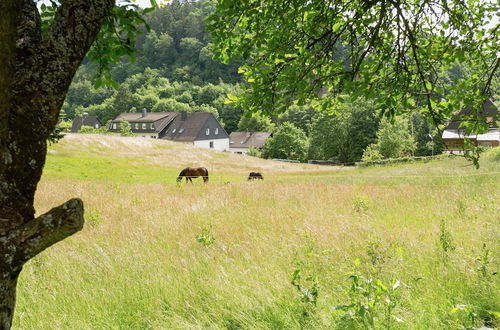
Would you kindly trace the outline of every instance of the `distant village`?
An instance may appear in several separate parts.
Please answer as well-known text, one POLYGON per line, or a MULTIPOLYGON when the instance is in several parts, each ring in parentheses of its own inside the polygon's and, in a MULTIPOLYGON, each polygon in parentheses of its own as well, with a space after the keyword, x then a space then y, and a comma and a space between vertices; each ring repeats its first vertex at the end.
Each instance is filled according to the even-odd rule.
MULTIPOLYGON (((267 139, 272 137, 272 132, 257 132, 239 131, 228 133, 214 115, 208 112, 150 112, 143 108, 142 112, 136 113, 122 113, 108 124, 107 131, 115 133, 119 133, 124 122, 128 122, 130 129, 134 136, 146 138, 163 139, 191 144, 197 147, 206 148, 222 151, 228 151, 239 154, 247 154, 251 148, 262 148, 267 139)), ((484 117, 489 126, 487 132, 466 134, 465 130, 461 124, 473 115, 470 107, 465 108, 452 118, 442 133, 442 138, 444 146, 444 152, 458 154, 463 153, 465 138, 477 146, 490 147, 500 146, 500 134, 497 120, 499 116, 498 107, 489 99, 483 104, 482 113, 476 115, 484 117)), ((76 133, 84 127, 99 129, 106 125, 96 116, 84 114, 75 118, 72 123, 71 132, 76 133)))
MULTIPOLYGON (((134 136, 143 138, 164 139, 177 142, 189 143, 196 147, 207 148, 222 151, 230 151, 239 154, 246 154, 250 148, 261 148, 266 140, 273 135, 269 132, 233 132, 229 135, 212 113, 204 112, 149 112, 145 109, 139 113, 123 113, 110 122, 107 131, 115 133, 119 133, 124 122, 128 122, 130 129, 134 136)), ((82 116, 78 116, 72 121, 71 133, 78 133, 84 126, 98 129, 106 125, 96 116, 84 114, 82 116)))

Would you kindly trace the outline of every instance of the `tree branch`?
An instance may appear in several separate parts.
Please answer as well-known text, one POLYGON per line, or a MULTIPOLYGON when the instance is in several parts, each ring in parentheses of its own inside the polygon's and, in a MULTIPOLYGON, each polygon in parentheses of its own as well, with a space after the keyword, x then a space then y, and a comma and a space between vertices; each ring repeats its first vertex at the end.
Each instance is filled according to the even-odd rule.
POLYGON ((15 237, 12 238, 16 241, 18 247, 14 262, 15 266, 20 266, 39 253, 54 244, 79 231, 83 228, 84 220, 84 212, 83 203, 80 199, 76 198, 70 200, 59 206, 52 209, 46 213, 24 224, 20 229, 15 231, 15 237))

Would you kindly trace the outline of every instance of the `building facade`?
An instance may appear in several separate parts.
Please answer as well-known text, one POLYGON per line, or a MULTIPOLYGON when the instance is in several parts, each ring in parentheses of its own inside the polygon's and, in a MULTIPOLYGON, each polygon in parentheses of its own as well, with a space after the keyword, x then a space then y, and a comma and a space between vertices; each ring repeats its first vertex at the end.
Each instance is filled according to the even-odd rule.
POLYGON ((232 132, 229 137, 229 151, 239 154, 244 154, 248 153, 250 147, 255 148, 262 148, 266 140, 272 136, 272 133, 268 132, 232 132))
POLYGON ((496 147, 500 145, 500 133, 497 123, 500 119, 498 109, 491 100, 487 100, 483 104, 480 114, 473 114, 472 107, 468 107, 459 112, 449 123, 443 132, 442 138, 445 148, 445 152, 461 154, 464 150, 464 139, 469 139, 472 144, 485 147, 496 147), (474 116, 478 116, 483 117, 488 124, 488 131, 481 134, 476 134, 473 132, 470 134, 466 134, 464 128, 460 125, 465 121, 471 120, 474 116))
POLYGON ((212 113, 204 112, 174 112, 150 113, 144 110, 142 113, 123 113, 113 120, 108 130, 112 132, 119 132, 121 123, 125 121, 129 122, 132 131, 136 136, 163 139, 191 144, 197 147, 208 148, 221 151, 229 150, 229 136, 212 113))

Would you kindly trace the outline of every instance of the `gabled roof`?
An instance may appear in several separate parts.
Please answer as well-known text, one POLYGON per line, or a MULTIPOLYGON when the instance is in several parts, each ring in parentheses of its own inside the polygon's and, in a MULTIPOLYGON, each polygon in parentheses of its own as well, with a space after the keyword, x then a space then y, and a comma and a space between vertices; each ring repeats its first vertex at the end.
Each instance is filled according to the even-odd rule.
POLYGON ((230 148, 245 148, 254 147, 259 148, 263 146, 265 142, 273 133, 267 132, 232 132, 230 135, 230 148))
POLYGON ((80 130, 82 126, 89 126, 95 128, 95 127, 97 123, 99 127, 104 126, 97 116, 91 116, 85 115, 83 116, 79 116, 75 117, 72 123, 71 132, 75 133, 79 131, 80 130))
POLYGON ((206 112, 192 112, 190 113, 177 113, 177 115, 171 123, 168 126, 167 124, 165 134, 161 137, 173 141, 190 142, 195 141, 200 132, 210 117, 213 117, 213 114, 206 112))
POLYGON ((165 117, 174 116, 179 113, 173 112, 147 112, 145 116, 141 113, 122 113, 111 122, 119 122, 123 121, 134 122, 138 122, 151 123, 167 118, 165 117))
POLYGON ((161 133, 175 118, 178 115, 174 113, 174 114, 168 116, 160 120, 155 126, 155 130, 157 133, 161 133))
MULTIPOLYGON (((457 130, 461 122, 467 119, 468 116, 474 115, 474 113, 471 106, 468 106, 458 113, 450 122, 446 128, 446 130, 457 130)), ((479 115, 483 117, 489 117, 498 118, 499 114, 498 109, 492 101, 488 98, 483 104, 481 112, 479 115)), ((495 120, 491 123, 491 127, 497 127, 495 120)))

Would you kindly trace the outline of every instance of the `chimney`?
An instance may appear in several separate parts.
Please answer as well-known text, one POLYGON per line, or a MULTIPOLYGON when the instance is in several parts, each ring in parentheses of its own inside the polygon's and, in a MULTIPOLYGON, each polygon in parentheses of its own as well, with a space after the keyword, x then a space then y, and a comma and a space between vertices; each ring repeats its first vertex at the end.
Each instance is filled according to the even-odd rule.
POLYGON ((147 109, 145 108, 143 108, 142 113, 142 117, 146 117, 147 115, 147 109))
POLYGON ((187 111, 181 111, 181 120, 186 120, 187 118, 187 111))

